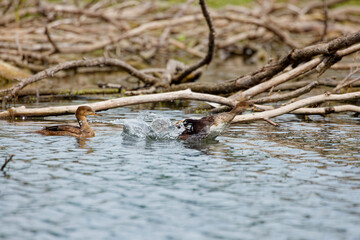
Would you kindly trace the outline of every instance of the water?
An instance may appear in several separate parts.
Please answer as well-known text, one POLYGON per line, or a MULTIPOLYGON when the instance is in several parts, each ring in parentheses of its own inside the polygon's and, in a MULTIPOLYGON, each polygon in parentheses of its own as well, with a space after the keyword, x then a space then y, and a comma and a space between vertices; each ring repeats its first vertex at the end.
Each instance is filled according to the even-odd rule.
POLYGON ((347 114, 333 115, 329 117, 311 117, 314 121, 304 122, 288 114, 274 119, 281 127, 274 127, 264 122, 233 125, 214 141, 197 143, 182 142, 174 139, 175 130, 170 123, 190 116, 182 111, 164 107, 145 112, 136 107, 102 111, 103 117, 89 117, 96 134, 94 138, 81 140, 71 137, 47 137, 27 132, 37 130, 44 126, 66 121, 73 122, 73 116, 50 117, 45 120, 8 122, 0 120, 0 161, 11 154, 16 155, 0 176, 0 239, 317 239, 360 239, 360 156, 359 119, 347 114))

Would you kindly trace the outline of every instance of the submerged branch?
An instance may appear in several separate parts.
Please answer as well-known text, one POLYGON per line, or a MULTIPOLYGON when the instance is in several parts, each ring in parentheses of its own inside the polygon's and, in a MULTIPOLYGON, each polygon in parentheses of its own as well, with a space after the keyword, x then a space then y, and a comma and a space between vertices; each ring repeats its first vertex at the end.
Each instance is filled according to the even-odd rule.
POLYGON ((15 155, 10 155, 9 158, 5 158, 5 161, 3 165, 1 166, 0 171, 4 171, 5 168, 7 164, 11 161, 14 156, 15 155))

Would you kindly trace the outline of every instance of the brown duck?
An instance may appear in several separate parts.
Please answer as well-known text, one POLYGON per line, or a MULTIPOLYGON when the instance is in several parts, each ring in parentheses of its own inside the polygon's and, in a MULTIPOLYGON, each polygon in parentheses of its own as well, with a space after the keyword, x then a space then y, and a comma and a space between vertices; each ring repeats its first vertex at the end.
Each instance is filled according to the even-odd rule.
POLYGON ((91 115, 98 116, 102 116, 100 115, 95 113, 91 107, 87 106, 80 106, 76 111, 75 115, 79 124, 79 126, 66 125, 50 126, 46 127, 41 130, 35 132, 48 136, 72 136, 82 138, 94 137, 95 134, 93 130, 89 125, 87 121, 86 116, 91 115))
POLYGON ((200 119, 188 119, 182 120, 176 123, 177 126, 181 121, 186 129, 180 134, 178 138, 182 140, 193 139, 193 140, 208 139, 214 139, 224 131, 229 125, 236 115, 240 113, 249 108, 254 107, 254 103, 243 101, 238 103, 231 111, 209 116, 204 117, 200 119))

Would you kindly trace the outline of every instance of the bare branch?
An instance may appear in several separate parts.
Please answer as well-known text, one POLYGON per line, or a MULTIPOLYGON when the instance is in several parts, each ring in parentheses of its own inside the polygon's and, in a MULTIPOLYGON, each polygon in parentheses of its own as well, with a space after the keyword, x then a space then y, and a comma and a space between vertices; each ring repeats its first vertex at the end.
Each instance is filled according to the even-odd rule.
POLYGON ((323 32, 321 36, 320 41, 323 41, 325 38, 327 33, 328 25, 328 11, 327 0, 323 0, 323 4, 324 20, 324 27, 323 32))
POLYGON ((355 81, 354 80, 348 81, 350 78, 352 76, 357 73, 360 69, 358 68, 357 67, 354 71, 350 71, 350 72, 344 79, 340 81, 337 85, 332 91, 332 93, 335 93, 342 88, 343 88, 351 84, 352 83, 358 81, 358 78, 355 79, 355 81))
POLYGON ((50 43, 53 47, 53 52, 52 50, 51 54, 57 53, 60 53, 61 52, 57 45, 56 44, 51 37, 49 32, 49 28, 46 24, 45 29, 45 31, 44 31, 47 38, 50 43))
POLYGON ((3 165, 1 166, 0 171, 4 171, 5 168, 7 164, 11 161, 14 156, 15 155, 10 155, 10 157, 9 158, 5 158, 5 161, 3 165))
POLYGON ((319 84, 318 83, 317 81, 313 81, 307 85, 294 91, 284 94, 277 94, 266 97, 261 98, 253 100, 252 102, 259 104, 261 104, 271 102, 283 101, 289 99, 297 97, 309 92, 315 87, 319 84))
POLYGON ((278 116, 284 114, 289 113, 299 108, 312 104, 319 103, 327 101, 341 101, 353 99, 360 99, 360 92, 352 92, 354 93, 340 94, 331 94, 327 93, 320 95, 303 99, 279 108, 272 110, 262 112, 236 116, 232 122, 242 122, 258 120, 262 119, 266 119, 278 116))
MULTIPOLYGON (((137 96, 125 97, 114 99, 93 103, 87 104, 90 106, 96 111, 106 110, 108 109, 131 105, 147 103, 155 102, 168 101, 172 101, 181 99, 213 102, 230 106, 234 107, 237 102, 223 97, 207 94, 194 93, 190 90, 184 90, 182 91, 165 93, 157 94, 153 94, 137 96)), ((15 108, 11 108, 6 111, 0 112, 0 119, 2 118, 38 116, 52 116, 72 114, 74 113, 79 105, 73 105, 71 106, 66 106, 43 108, 36 108, 28 109, 24 106, 15 108)))
POLYGON ((19 91, 28 85, 43 79, 47 77, 52 77, 56 72, 73 68, 78 67, 89 67, 105 65, 111 66, 115 66, 119 67, 123 69, 133 76, 138 78, 144 82, 150 84, 155 84, 159 81, 153 77, 143 73, 137 70, 130 65, 118 59, 110 58, 93 58, 95 59, 81 60, 72 61, 61 63, 49 68, 19 82, 16 86, 10 89, 2 90, 0 92, 12 91, 8 96, 9 99, 17 95, 19 91))
POLYGON ((174 78, 172 82, 174 83, 178 83, 188 75, 197 69, 201 67, 210 63, 212 59, 214 53, 215 47, 215 30, 209 13, 207 9, 205 0, 199 0, 200 5, 207 24, 209 28, 208 47, 208 51, 206 56, 199 62, 198 63, 191 66, 184 70, 178 77, 174 78))

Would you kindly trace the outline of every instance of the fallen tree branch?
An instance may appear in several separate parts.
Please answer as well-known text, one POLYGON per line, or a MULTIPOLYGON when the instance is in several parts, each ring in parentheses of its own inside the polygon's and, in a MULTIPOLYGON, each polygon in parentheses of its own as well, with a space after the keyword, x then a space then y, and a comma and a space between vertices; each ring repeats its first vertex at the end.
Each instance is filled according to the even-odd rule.
MULTIPOLYGON (((108 100, 95 103, 86 104, 91 107, 96 111, 100 111, 119 107, 139 104, 155 102, 168 101, 181 100, 179 99, 187 100, 191 100, 206 101, 213 102, 226 105, 233 107, 237 102, 223 97, 206 94, 195 93, 190 90, 183 90, 183 91, 163 93, 159 94, 155 94, 136 96, 126 97, 108 100)), ((0 119, 8 118, 23 117, 38 117, 51 116, 74 114, 79 105, 73 105, 71 106, 66 106, 28 109, 23 106, 15 108, 11 108, 6 111, 0 112, 0 119)))
MULTIPOLYGON (((300 60, 305 62, 314 57, 323 54, 327 55, 337 53, 337 56, 342 57, 360 50, 360 32, 358 32, 347 36, 343 36, 326 43, 318 44, 301 49, 297 49, 291 52, 276 63, 271 65, 265 66, 256 72, 250 75, 238 77, 238 78, 217 83, 192 83, 180 84, 175 86, 171 86, 167 91, 176 91, 190 88, 192 91, 217 94, 226 94, 241 90, 248 89, 258 84, 263 81, 270 79, 290 65, 295 63, 297 64, 300 60), (343 49, 344 47, 348 48, 343 49)), ((318 61, 321 59, 317 57, 318 61)))
POLYGON ((291 112, 299 108, 312 104, 319 103, 327 101, 343 101, 353 99, 360 99, 360 92, 352 92, 354 93, 338 94, 331 94, 327 93, 320 95, 303 99, 279 108, 258 113, 254 113, 245 115, 239 115, 234 118, 233 123, 240 122, 252 121, 256 120, 267 119, 291 112))
POLYGON ((15 87, 9 89, 1 90, 0 92, 10 92, 7 97, 9 100, 17 95, 19 91, 28 85, 43 79, 47 77, 52 77, 56 72, 73 68, 78 67, 89 67, 105 65, 114 66, 120 67, 126 71, 131 75, 136 77, 140 79, 144 82, 149 84, 153 84, 158 83, 157 79, 153 77, 143 73, 137 70, 130 65, 118 59, 110 58, 106 58, 100 57, 102 58, 98 58, 82 60, 71 61, 62 63, 49 68, 19 82, 15 87))
MULTIPOLYGON (((54 89, 44 90, 23 90, 19 92, 17 96, 20 98, 20 97, 31 96, 42 96, 46 95, 57 96, 63 96, 65 95, 69 97, 74 96, 85 95, 106 94, 116 94, 121 92, 121 87, 117 88, 103 88, 97 89, 99 88, 93 89, 84 89, 78 90, 66 89, 52 90, 54 89)), ((0 100, 1 102, 3 96, 4 96, 1 92, 0 94, 0 100)))
MULTIPOLYGON (((347 112, 356 112, 356 113, 360 112, 360 106, 350 105, 339 105, 339 106, 319 107, 311 108, 313 107, 302 107, 297 109, 290 112, 289 111, 290 114, 305 115, 320 115, 324 116, 328 114, 334 113, 347 112)), ((258 105, 258 107, 266 111, 272 110, 276 109, 276 107, 268 105, 258 105)))
POLYGON ((275 94, 270 96, 252 100, 252 102, 259 104, 261 104, 271 102, 275 102, 282 101, 300 96, 311 91, 314 87, 318 86, 318 82, 317 81, 313 81, 307 85, 294 91, 288 93, 282 94, 275 94))
MULTIPOLYGON (((304 80, 302 81, 291 82, 285 83, 275 87, 274 90, 275 91, 282 90, 280 91, 287 90, 295 90, 299 88, 304 87, 312 82, 308 80, 304 80)), ((335 87, 338 85, 338 81, 327 78, 328 79, 321 79, 317 80, 319 86, 335 87)), ((353 83, 352 86, 355 87, 360 87, 360 83, 353 83)))
POLYGON ((359 106, 349 105, 342 105, 340 106, 323 107, 315 108, 300 108, 295 110, 290 113, 294 114, 311 115, 324 115, 332 113, 349 112, 355 112, 360 113, 360 108, 359 106))

